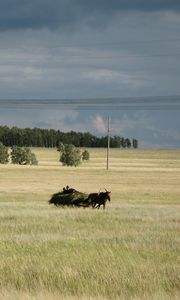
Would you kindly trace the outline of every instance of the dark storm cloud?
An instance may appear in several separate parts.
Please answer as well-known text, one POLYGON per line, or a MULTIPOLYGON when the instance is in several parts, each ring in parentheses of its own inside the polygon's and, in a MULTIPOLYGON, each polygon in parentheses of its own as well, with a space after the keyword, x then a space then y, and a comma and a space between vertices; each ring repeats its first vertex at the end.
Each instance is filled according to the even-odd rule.
POLYGON ((180 11, 180 0, 152 0, 150 1, 140 0, 92 0, 35 0, 0 0, 0 31, 20 29, 34 29, 47 28, 51 29, 60 28, 68 26, 72 26, 77 22, 83 20, 92 15, 100 16, 109 16, 114 13, 117 13, 121 11, 159 11, 166 10, 178 12, 180 11))

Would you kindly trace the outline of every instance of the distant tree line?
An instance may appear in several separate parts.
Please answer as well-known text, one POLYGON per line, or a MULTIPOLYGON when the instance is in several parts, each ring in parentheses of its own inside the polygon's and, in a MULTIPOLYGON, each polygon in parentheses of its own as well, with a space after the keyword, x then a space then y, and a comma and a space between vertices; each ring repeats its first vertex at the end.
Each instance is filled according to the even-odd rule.
MULTIPOLYGON (((71 131, 66 133, 59 130, 50 129, 30 128, 24 128, 24 129, 16 127, 9 128, 8 126, 0 126, 0 141, 6 146, 11 147, 15 145, 22 147, 47 147, 49 148, 58 147, 59 143, 68 144, 72 144, 77 147, 107 147, 107 136, 99 137, 95 136, 88 132, 77 132, 71 131)), ((113 148, 138 148, 138 139, 131 139, 115 135, 115 136, 111 137, 110 142, 110 146, 113 148)))

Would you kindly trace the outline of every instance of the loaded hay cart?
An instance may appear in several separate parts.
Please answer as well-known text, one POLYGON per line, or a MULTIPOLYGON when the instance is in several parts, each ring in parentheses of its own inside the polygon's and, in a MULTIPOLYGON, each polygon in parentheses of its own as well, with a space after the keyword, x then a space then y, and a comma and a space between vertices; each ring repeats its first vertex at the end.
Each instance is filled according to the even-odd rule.
POLYGON ((68 206, 85 207, 90 207, 92 204, 90 199, 88 199, 88 194, 81 192, 78 191, 72 188, 69 188, 69 186, 66 186, 66 188, 63 188, 63 190, 57 193, 53 194, 50 200, 49 199, 49 204, 53 204, 56 206, 68 206))

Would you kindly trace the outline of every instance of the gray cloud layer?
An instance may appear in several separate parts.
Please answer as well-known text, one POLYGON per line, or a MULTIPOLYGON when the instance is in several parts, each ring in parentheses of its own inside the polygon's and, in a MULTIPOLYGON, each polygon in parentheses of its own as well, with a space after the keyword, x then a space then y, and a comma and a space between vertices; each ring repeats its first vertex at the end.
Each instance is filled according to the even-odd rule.
POLYGON ((69 27, 73 26, 82 20, 95 16, 97 23, 97 19, 115 14, 122 11, 169 11, 180 12, 180 0, 153 0, 149 1, 141 0, 92 0, 68 0, 33 0, 29 1, 13 0, 0 0, 0 30, 2 31, 20 29, 34 29, 47 28, 51 29, 69 27))
MULTIPOLYGON (((180 41, 179 37, 180 17, 180 0, 91 0, 0 0, 0 99, 29 99, 68 98, 131 97, 166 95, 180 95, 179 79, 180 75, 180 41)), ((114 110, 109 112, 111 115, 113 134, 123 134, 130 137, 137 137, 144 146, 148 145, 180 146, 180 130, 179 111, 165 112, 158 111, 135 115, 129 111, 125 114, 114 110)), ((12 110, 0 108, 0 118, 1 125, 15 125, 23 127, 31 127, 36 126, 66 130, 91 131, 96 134, 98 125, 103 130, 103 120, 106 120, 107 111, 91 112, 64 111, 58 110, 54 112, 30 110, 12 110)))

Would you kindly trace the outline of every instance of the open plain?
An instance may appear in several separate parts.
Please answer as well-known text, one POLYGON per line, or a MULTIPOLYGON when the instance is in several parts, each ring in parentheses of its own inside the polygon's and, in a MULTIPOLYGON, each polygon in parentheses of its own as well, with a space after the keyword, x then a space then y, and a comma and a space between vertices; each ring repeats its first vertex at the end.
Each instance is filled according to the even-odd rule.
POLYGON ((91 156, 90 161, 84 163, 79 167, 63 167, 59 162, 59 153, 54 149, 36 149, 32 149, 38 157, 39 166, 0 165, 0 299, 24 299, 44 300, 55 299, 97 299, 172 300, 179 299, 180 285, 180 150, 170 149, 148 150, 131 150, 111 149, 109 171, 106 170, 106 149, 88 149, 91 156), (112 201, 107 203, 106 211, 87 208, 62 208, 49 205, 48 201, 53 193, 60 191, 66 184, 83 192, 96 192, 105 188, 112 191, 112 201))

